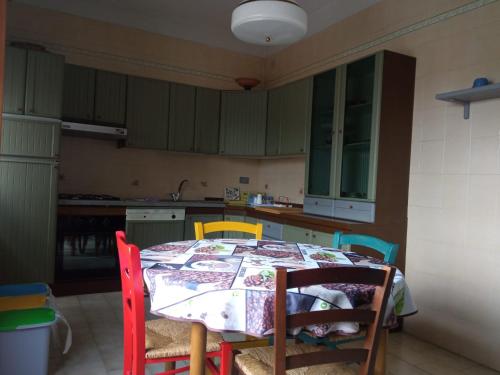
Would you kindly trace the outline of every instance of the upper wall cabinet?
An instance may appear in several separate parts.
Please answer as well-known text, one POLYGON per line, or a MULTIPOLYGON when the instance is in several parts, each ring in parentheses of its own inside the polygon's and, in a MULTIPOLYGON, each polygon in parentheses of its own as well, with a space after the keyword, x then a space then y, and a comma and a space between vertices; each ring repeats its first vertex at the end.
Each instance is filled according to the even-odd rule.
POLYGON ((27 63, 27 50, 13 47, 7 47, 6 50, 5 60, 4 85, 4 95, 3 112, 15 114, 24 114, 25 108, 26 71, 27 63))
POLYGON ((314 79, 312 120, 309 135, 309 148, 305 186, 308 187, 303 209, 307 212, 366 222, 374 222, 377 215, 387 218, 406 211, 407 195, 404 187, 408 185, 415 65, 415 58, 387 51, 383 51, 318 75, 314 79))
POLYGON ((220 91, 206 88, 197 87, 196 90, 195 133, 195 152, 209 154, 217 154, 219 147, 219 132, 220 110, 220 91))
POLYGON ((172 151, 177 151, 192 152, 194 148, 195 108, 195 96, 196 94, 195 87, 176 83, 171 83, 170 103, 169 126, 169 132, 168 149, 172 151))
POLYGON ((266 144, 266 155, 289 155, 304 154, 306 149, 306 132, 311 119, 311 114, 312 78, 306 78, 276 89, 271 90, 269 94, 268 113, 268 124, 266 144))
POLYGON ((169 110, 169 100, 170 88, 168 82, 138 77, 129 76, 128 79, 126 124, 128 133, 127 138, 127 146, 154 149, 167 149, 169 110))
POLYGON ((221 122, 220 153, 226 155, 257 156, 264 156, 266 145, 265 139, 266 133, 267 105, 267 91, 255 91, 251 92, 243 91, 229 91, 222 93, 221 110, 221 122))
POLYGON ((64 74, 63 106, 62 113, 62 117, 67 120, 74 121, 92 121, 94 117, 95 78, 96 74, 95 69, 65 63, 64 74))
POLYGON ((61 118, 62 87, 63 83, 64 58, 63 56, 35 50, 27 50, 14 47, 7 47, 6 52, 6 57, 4 91, 4 106, 3 110, 5 113, 22 114, 53 118, 61 118))
POLYGON ((111 72, 98 70, 96 76, 95 107, 95 119, 97 123, 104 125, 111 125, 124 126, 125 122, 126 90, 126 85, 127 79, 125 75, 111 72))

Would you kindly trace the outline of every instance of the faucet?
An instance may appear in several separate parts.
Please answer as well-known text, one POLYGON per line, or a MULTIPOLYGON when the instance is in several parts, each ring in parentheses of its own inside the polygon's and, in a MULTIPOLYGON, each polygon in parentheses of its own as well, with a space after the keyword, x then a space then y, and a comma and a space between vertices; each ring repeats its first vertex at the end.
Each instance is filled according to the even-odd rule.
POLYGON ((170 193, 170 195, 173 201, 178 201, 181 197, 181 191, 184 184, 185 183, 189 181, 186 179, 185 179, 181 181, 178 187, 178 188, 177 192, 170 193))

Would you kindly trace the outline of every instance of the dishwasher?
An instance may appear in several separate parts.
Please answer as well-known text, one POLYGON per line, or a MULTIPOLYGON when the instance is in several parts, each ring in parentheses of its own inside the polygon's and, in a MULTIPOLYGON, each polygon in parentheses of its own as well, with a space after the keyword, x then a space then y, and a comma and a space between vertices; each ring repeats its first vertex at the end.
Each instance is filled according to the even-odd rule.
POLYGON ((151 246, 168 242, 181 241, 184 239, 184 232, 185 210, 177 208, 173 209, 169 208, 126 208, 126 231, 127 241, 136 245, 141 249, 143 249, 151 246))

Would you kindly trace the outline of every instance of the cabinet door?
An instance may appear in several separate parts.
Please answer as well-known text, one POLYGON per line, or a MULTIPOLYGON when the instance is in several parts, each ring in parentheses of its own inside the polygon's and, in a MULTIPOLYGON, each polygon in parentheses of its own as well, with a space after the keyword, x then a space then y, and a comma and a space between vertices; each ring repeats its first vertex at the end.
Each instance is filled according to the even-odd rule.
POLYGON ((26 92, 25 113, 30 115, 57 118, 61 118, 64 68, 64 56, 38 51, 28 50, 28 56, 26 82, 26 92))
POLYGON ((312 78, 306 78, 287 85, 283 88, 283 99, 281 109, 281 121, 280 144, 279 150, 281 155, 286 155, 301 154, 305 153, 306 143, 306 136, 307 126, 310 122, 311 118, 311 100, 312 78))
POLYGON ((284 89, 281 87, 269 91, 268 96, 267 128, 266 131, 266 155, 273 156, 280 154, 280 135, 282 116, 282 105, 284 94, 284 89))
POLYGON ((335 103, 336 79, 336 69, 314 76, 313 87, 312 116, 311 121, 308 159, 307 163, 306 180, 307 194, 315 196, 330 196, 334 194, 331 190, 331 182, 334 176, 332 167, 336 164, 332 164, 333 146, 335 137, 334 130, 334 112, 336 109, 335 103))
POLYGON ((5 53, 4 90, 4 94, 3 113, 24 114, 25 106, 26 75, 27 61, 27 50, 13 47, 7 47, 5 53))
POLYGON ((316 231, 312 231, 311 235, 313 244, 331 248, 332 247, 332 243, 333 235, 329 233, 322 232, 316 231))
POLYGON ((168 149, 172 151, 179 151, 190 152, 194 150, 194 136, 195 114, 195 87, 175 83, 171 83, 169 125, 169 130, 168 149))
POLYGON ((129 76, 128 80, 127 97, 127 114, 126 118, 127 132, 127 146, 154 149, 167 149, 169 105, 169 83, 164 81, 129 76))
POLYGON ((168 242, 182 241, 184 236, 184 221, 150 221, 142 222, 136 221, 130 222, 129 220, 126 225, 127 240, 137 245, 141 249, 143 249, 151 246, 168 242))
POLYGON ((267 91, 261 91, 249 92, 243 91, 236 91, 222 93, 221 116, 221 148, 220 153, 227 155, 260 156, 265 155, 265 144, 267 109, 267 91))
MULTIPOLYGON (((228 231, 224 232, 224 238, 249 238, 247 234, 240 232, 239 232, 228 231)), ((224 221, 241 222, 245 222, 245 216, 235 215, 224 215, 224 221)))
POLYGON ((311 242, 311 230, 303 228, 293 226, 285 225, 283 229, 283 240, 288 242, 309 243, 311 242))
POLYGON ((0 283, 45 282, 52 282, 54 276, 55 254, 55 231, 57 196, 57 171, 54 163, 28 159, 1 157, 0 162, 0 179, 2 188, 0 190, 0 240, 2 250, 0 254, 0 283))
MULTIPOLYGON (((223 221, 223 215, 211 214, 202 214, 198 215, 194 214, 192 215, 186 215, 185 223, 184 236, 184 240, 194 240, 195 238, 194 223, 197 222, 207 223, 208 222, 223 221)), ((205 235, 205 238, 223 238, 223 234, 220 232, 214 232, 205 235)))
POLYGON ((204 88, 197 87, 196 91, 195 140, 195 151, 199 153, 212 154, 217 154, 219 146, 220 103, 220 91, 204 88))
POLYGON ((64 71, 64 85, 63 96, 62 117, 67 120, 74 121, 81 121, 88 122, 93 120, 94 116, 95 77, 95 69, 69 64, 65 64, 64 71))
POLYGON ((95 121, 100 124, 105 125, 124 126, 125 122, 126 88, 126 76, 121 74, 98 70, 96 74, 95 110, 95 121))
POLYGON ((59 157, 60 122, 51 120, 44 121, 42 120, 34 120, 23 118, 25 116, 16 116, 16 119, 4 116, 3 121, 0 153, 6 155, 53 158, 59 157))
POLYGON ((375 159, 370 157, 374 139, 374 132, 378 121, 374 118, 375 98, 375 64, 376 60, 375 55, 346 65, 345 85, 343 103, 343 116, 339 130, 339 155, 337 159, 337 189, 336 196, 342 198, 368 199, 373 198, 374 191, 369 191, 370 176, 373 172, 375 159))

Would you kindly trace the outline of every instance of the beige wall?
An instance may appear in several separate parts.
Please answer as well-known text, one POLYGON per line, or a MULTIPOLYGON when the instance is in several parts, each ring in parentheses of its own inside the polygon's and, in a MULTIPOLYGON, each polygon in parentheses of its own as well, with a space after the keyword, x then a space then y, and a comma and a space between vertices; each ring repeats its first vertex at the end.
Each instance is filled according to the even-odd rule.
POLYGON ((419 313, 405 320, 406 330, 500 371, 500 313, 500 100, 472 103, 470 120, 464 120, 462 107, 435 100, 436 93, 470 87, 475 77, 485 76, 500 83, 500 2, 385 0, 363 12, 270 58, 267 62, 267 82, 271 86, 322 70, 380 49, 387 49, 415 56, 417 61, 409 200, 406 275, 414 298, 419 307, 419 313), (432 19, 431 24, 416 30, 403 28, 444 12, 444 16, 432 19), (447 19, 447 10, 456 8, 459 14, 447 19), (467 3, 471 8, 458 8, 467 3), (491 4, 472 9, 487 2, 491 4), (390 35, 398 30, 398 35, 390 35))

